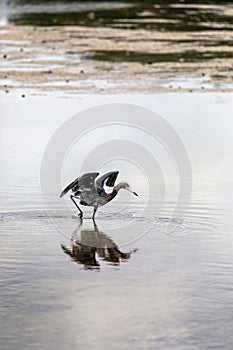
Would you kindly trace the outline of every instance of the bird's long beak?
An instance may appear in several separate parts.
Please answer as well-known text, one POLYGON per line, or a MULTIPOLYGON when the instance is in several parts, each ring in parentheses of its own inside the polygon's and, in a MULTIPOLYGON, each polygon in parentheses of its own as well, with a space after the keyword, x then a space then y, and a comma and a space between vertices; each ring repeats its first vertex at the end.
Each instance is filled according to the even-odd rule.
POLYGON ((127 189, 136 196, 138 196, 138 194, 132 190, 131 189, 127 189))

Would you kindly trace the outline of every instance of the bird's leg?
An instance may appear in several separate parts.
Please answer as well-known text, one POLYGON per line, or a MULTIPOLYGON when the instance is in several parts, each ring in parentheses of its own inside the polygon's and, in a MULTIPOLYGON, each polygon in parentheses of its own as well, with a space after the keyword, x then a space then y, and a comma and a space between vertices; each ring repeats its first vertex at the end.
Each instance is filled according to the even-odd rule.
POLYGON ((71 236, 71 241, 72 241, 79 236, 81 228, 82 228, 83 223, 83 219, 81 217, 79 221, 78 220, 78 225, 73 232, 71 236))
POLYGON ((74 196, 72 195, 70 195, 70 197, 73 202, 78 209, 80 213, 79 216, 81 219, 83 217, 83 213, 77 204, 74 199, 74 196))
POLYGON ((95 224, 95 215, 98 208, 99 207, 94 207, 93 215, 92 218, 95 224))
POLYGON ((80 233, 83 223, 83 218, 80 218, 79 223, 78 221, 78 225, 72 234, 71 238, 71 242, 75 242, 77 238, 80 233))

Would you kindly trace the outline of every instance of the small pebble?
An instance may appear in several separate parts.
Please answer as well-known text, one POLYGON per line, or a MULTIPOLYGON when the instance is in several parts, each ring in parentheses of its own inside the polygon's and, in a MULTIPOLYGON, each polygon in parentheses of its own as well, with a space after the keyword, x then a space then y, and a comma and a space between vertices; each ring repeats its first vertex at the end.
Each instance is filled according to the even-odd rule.
POLYGON ((150 65, 154 62, 151 61, 146 62, 150 65))
POLYGON ((67 78, 66 83, 69 83, 69 79, 68 80, 67 78))
POLYGON ((87 18, 91 20, 94 20, 95 18, 95 12, 90 12, 87 14, 87 18))
POLYGON ((22 94, 21 97, 24 98, 27 96, 24 94, 22 94))
POLYGON ((7 57, 6 53, 5 55, 4 53, 3 58, 6 59, 7 57))
POLYGON ((5 93, 9 93, 9 90, 5 90, 5 93))
POLYGON ((85 71, 81 70, 80 73, 83 74, 84 72, 85 71))

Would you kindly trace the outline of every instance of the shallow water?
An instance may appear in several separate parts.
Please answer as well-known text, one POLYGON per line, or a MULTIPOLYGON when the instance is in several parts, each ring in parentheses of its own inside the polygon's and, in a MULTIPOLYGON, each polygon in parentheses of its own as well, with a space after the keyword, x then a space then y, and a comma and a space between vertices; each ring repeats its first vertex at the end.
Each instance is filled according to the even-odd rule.
MULTIPOLYGON (((231 116, 233 107, 231 94, 182 94, 118 96, 84 96, 80 98, 63 98, 32 96, 22 99, 15 94, 8 97, 1 95, 1 171, 0 176, 1 198, 0 230, 1 234, 1 275, 0 328, 2 348, 7 349, 68 349, 76 347, 80 349, 108 349, 171 349, 231 349, 233 344, 232 330, 233 294, 232 271, 233 266, 232 223, 232 138, 233 124, 231 116), (40 179, 41 161, 46 145, 58 127, 76 113, 92 106, 107 102, 136 103, 155 110, 171 124, 183 140, 191 160, 193 175, 193 189, 190 203, 183 219, 178 214, 172 220, 170 215, 177 199, 174 189, 174 176, 170 172, 169 161, 163 149, 156 148, 156 158, 164 165, 167 195, 164 208, 161 212, 159 190, 154 183, 157 195, 153 197, 147 210, 143 211, 148 195, 148 191, 138 172, 131 173, 129 164, 118 162, 123 177, 127 178, 140 196, 133 198, 122 192, 115 201, 97 212, 96 227, 90 219, 86 219, 81 223, 68 200, 60 199, 53 194, 48 200, 46 209, 40 196, 40 179), (145 227, 150 227, 149 233, 144 234, 145 227), (174 230, 167 232, 168 223, 174 230), (57 204, 51 208, 49 203, 57 204)), ((75 176, 79 163, 71 160, 75 153, 75 146, 63 166, 62 187, 75 176)), ((85 218, 92 212, 85 208, 85 218)))

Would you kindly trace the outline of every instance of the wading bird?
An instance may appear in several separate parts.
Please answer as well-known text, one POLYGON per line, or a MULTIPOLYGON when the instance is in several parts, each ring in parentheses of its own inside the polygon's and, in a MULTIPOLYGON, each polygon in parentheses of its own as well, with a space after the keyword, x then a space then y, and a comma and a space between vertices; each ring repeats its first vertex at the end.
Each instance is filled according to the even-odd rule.
POLYGON ((79 204, 85 206, 90 206, 94 207, 92 219, 94 220, 96 212, 99 206, 103 206, 112 200, 117 194, 120 189, 124 189, 129 191, 138 196, 130 187, 127 182, 121 182, 114 186, 117 177, 119 173, 118 171, 112 171, 100 176, 98 172, 88 173, 83 174, 82 176, 76 179, 65 188, 60 195, 62 198, 66 193, 70 192, 70 197, 73 202, 79 211, 79 217, 82 218, 84 214, 74 199, 76 198, 80 200, 79 204), (112 192, 108 193, 104 190, 104 185, 109 187, 113 187, 112 192))

